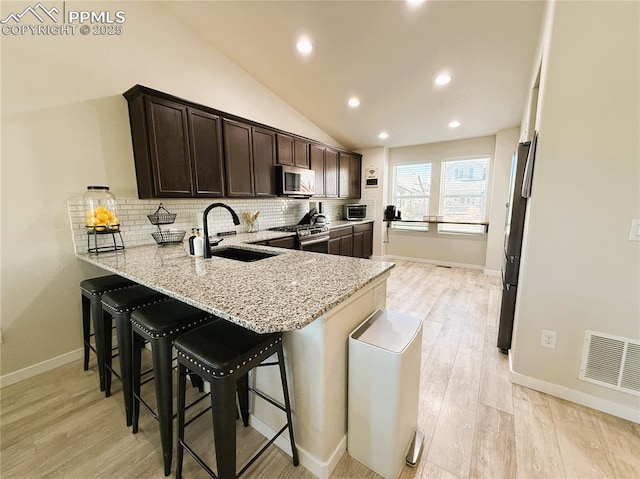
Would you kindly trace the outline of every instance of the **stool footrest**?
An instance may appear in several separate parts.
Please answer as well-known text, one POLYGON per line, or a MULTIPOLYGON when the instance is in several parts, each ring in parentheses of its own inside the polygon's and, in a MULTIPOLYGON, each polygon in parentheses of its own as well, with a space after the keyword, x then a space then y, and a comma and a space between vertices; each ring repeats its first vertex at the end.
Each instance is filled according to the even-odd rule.
POLYGON ((262 392, 251 387, 247 388, 255 394, 264 400, 283 411, 286 412, 286 407, 277 402, 273 399, 267 396, 263 393, 262 392))
POLYGON ((285 424, 273 437, 273 438, 268 441, 251 459, 248 463, 244 465, 242 469, 237 473, 236 477, 240 477, 259 457, 263 454, 270 445, 274 443, 277 438, 286 430, 288 429, 289 425, 285 424))
POLYGON ((218 477, 213 471, 200 457, 193 449, 181 439, 178 439, 179 446, 180 446, 186 450, 201 467, 214 479, 218 479, 218 477))

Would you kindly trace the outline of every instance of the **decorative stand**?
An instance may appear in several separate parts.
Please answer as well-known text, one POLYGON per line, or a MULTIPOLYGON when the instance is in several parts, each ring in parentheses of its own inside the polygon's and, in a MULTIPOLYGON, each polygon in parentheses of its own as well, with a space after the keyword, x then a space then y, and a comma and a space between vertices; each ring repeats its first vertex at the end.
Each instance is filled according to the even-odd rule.
POLYGON ((101 252, 109 252, 123 250, 125 249, 119 226, 112 226, 111 229, 106 228, 103 230, 96 230, 95 227, 87 227, 87 244, 88 252, 91 253, 97 254, 101 252), (98 245, 98 236, 105 236, 107 235, 111 235, 111 241, 108 241, 108 236, 106 239, 108 244, 98 245), (91 247, 91 238, 93 236, 94 247, 91 247))

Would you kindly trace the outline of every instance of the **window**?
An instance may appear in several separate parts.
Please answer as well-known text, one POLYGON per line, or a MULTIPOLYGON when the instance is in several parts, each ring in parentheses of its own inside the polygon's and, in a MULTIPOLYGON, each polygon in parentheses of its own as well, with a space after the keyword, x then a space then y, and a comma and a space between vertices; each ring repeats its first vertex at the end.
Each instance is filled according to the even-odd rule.
MULTIPOLYGON (((443 216, 445 221, 462 222, 484 222, 486 213, 487 189, 487 173, 489 162, 489 157, 459 160, 444 160, 441 164, 442 173, 441 178, 439 209, 439 214, 443 216)), ((484 233, 484 225, 471 225, 439 224, 438 232, 455 233, 484 233)))
POLYGON ((393 175, 394 181, 393 185, 392 202, 401 213, 403 220, 422 221, 423 217, 429 214, 429 204, 431 184, 431 175, 432 167, 431 163, 415 163, 398 165, 393 167, 393 175))

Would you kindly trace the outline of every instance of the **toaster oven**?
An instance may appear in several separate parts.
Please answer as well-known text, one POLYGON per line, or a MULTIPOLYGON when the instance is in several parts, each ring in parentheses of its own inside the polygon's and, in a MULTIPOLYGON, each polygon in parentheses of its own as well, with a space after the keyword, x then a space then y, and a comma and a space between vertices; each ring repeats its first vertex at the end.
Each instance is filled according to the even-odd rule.
POLYGON ((346 204, 345 207, 345 215, 346 219, 351 221, 362 220, 366 219, 367 210, 367 206, 363 204, 346 204))

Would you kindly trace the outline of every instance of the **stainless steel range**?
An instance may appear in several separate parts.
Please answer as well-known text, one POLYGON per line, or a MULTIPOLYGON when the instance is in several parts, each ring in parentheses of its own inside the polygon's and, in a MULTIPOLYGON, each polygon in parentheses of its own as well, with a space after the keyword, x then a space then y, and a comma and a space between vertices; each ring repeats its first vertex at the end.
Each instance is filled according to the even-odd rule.
POLYGON ((328 253, 329 231, 329 227, 325 225, 293 225, 269 228, 274 231, 292 232, 296 233, 298 241, 298 249, 305 251, 328 253))

